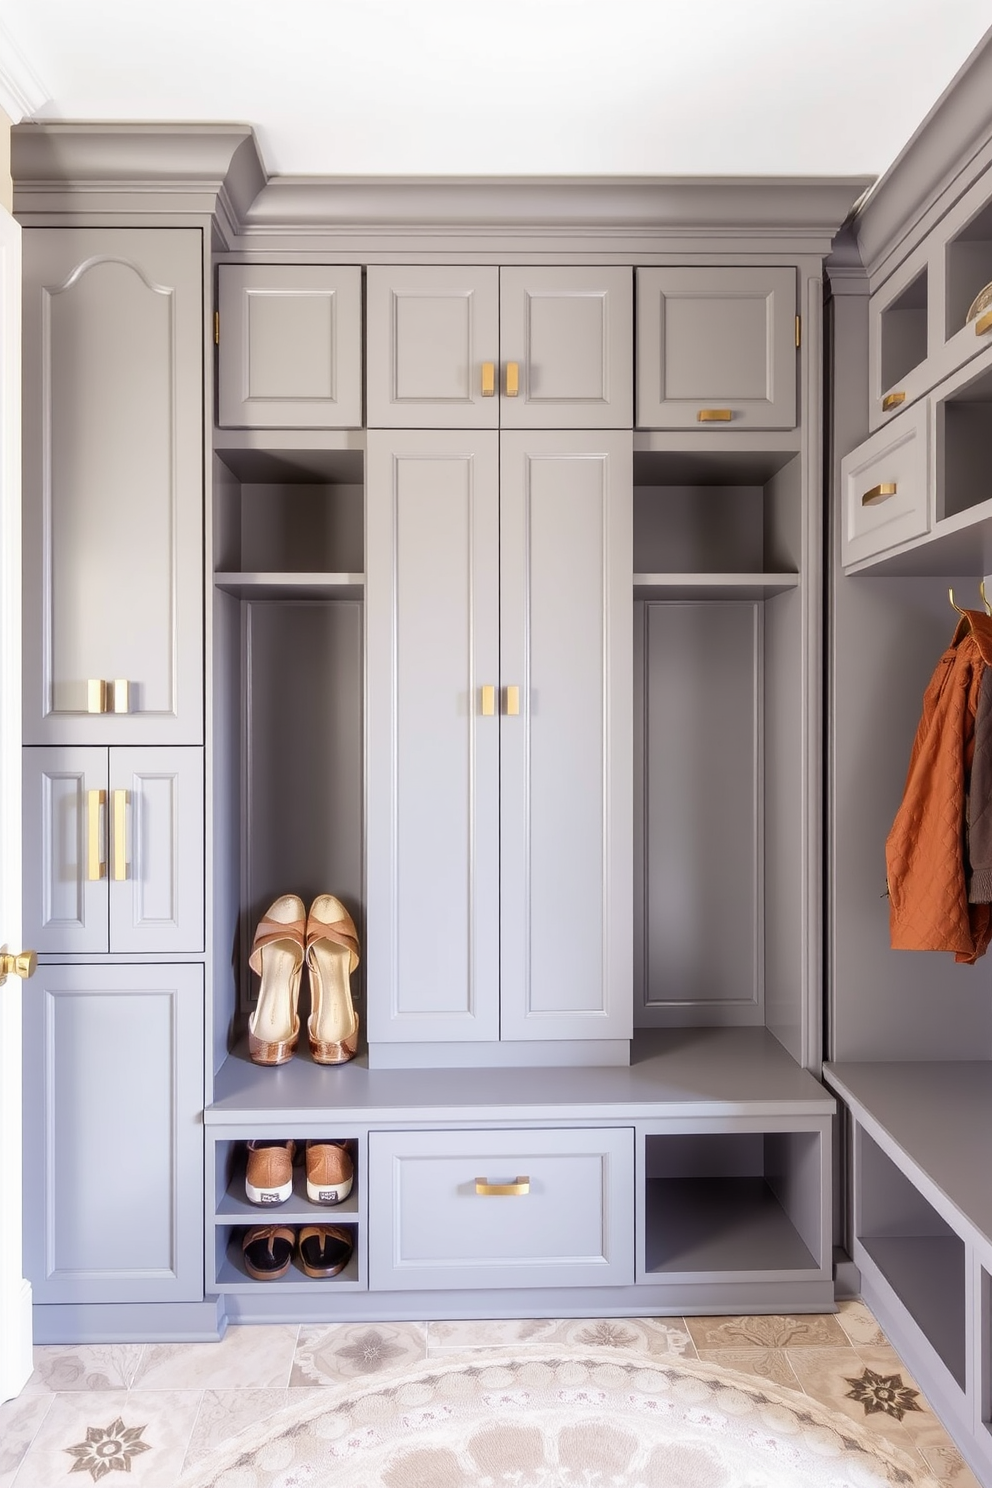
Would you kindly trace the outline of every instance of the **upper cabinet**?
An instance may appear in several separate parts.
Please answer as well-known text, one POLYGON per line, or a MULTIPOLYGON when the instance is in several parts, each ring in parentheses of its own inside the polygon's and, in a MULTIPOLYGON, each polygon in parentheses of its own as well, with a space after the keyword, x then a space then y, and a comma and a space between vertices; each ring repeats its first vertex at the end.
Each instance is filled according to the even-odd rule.
POLYGON ((733 267, 640 268, 637 279, 637 425, 646 429, 787 429, 797 426, 797 274, 792 267, 733 267))
POLYGON ((357 266, 225 264, 218 269, 219 331, 218 382, 218 425, 223 428, 350 428, 362 425, 362 354, 361 269, 357 266))
POLYGON ((632 423, 632 274, 628 267, 372 266, 367 271, 368 329, 368 423, 370 427, 523 428, 629 428, 632 423))
POLYGON ((25 743, 202 743, 203 319, 202 232, 198 229, 39 228, 24 231, 24 625, 23 722, 25 743))

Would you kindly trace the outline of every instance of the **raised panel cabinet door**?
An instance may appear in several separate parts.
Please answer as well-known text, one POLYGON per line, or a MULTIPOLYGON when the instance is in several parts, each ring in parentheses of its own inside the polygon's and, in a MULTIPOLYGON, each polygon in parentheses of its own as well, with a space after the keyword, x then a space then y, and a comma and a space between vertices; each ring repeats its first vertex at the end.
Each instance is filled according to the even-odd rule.
POLYGON ((370 427, 426 428, 496 428, 499 421, 499 270, 492 266, 370 266, 367 271, 367 422, 370 427))
POLYGON ((202 743, 203 322, 202 235, 199 229, 37 228, 25 232, 23 324, 24 338, 24 737, 26 743, 202 743))
POLYGON ((674 267, 637 270, 637 422, 640 427, 680 429, 794 428, 797 422, 796 271, 790 267, 674 267))
POLYGON ((204 945, 204 762, 201 748, 138 748, 111 749, 108 800, 108 874, 110 909, 110 949, 115 952, 201 952, 204 945))
POLYGON ((422 432, 369 434, 366 533, 368 916, 367 973, 369 1042, 490 1041, 498 1037, 499 756, 498 677, 498 435, 494 432, 422 432))
POLYGON ((105 747, 32 747, 23 749, 23 933, 25 942, 41 953, 107 953, 109 930, 107 886, 107 812, 108 756, 105 747))
POLYGON ((633 420, 633 271, 626 267, 505 267, 500 269, 501 428, 630 428, 633 420))
POLYGON ((24 1006, 25 1066, 25 1263, 37 1303, 114 1303, 199 1300, 203 1294, 203 970, 198 965, 39 966, 24 1006))
POLYGON ((218 376, 218 422, 221 427, 331 428, 362 426, 362 351, 361 270, 358 266, 256 265, 221 265, 218 270, 219 327, 218 376))
POLYGON ((501 856, 501 1035, 503 1039, 628 1039, 632 1018, 632 437, 617 430, 593 433, 513 433, 501 435, 501 856))

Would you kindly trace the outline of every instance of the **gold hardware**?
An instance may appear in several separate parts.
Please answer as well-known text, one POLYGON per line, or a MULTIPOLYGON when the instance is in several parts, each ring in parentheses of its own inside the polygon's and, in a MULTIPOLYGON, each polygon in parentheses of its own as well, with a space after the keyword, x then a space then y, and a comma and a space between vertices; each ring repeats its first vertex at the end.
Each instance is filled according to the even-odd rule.
POLYGON ((795 320, 795 344, 797 350, 801 347, 801 316, 796 315, 795 320))
POLYGON ((949 601, 951 606, 959 615, 966 616, 967 612, 959 607, 954 600, 953 588, 949 587, 948 591, 949 601))
POLYGON ((731 409, 700 409, 697 415, 697 422, 728 422, 732 420, 733 415, 731 409))
POLYGON ((903 391, 887 394, 882 400, 882 411, 887 411, 902 404, 905 400, 907 394, 903 391))
POLYGON ((992 616, 992 606, 986 594, 985 582, 984 577, 979 584, 979 592, 984 607, 989 615, 992 616))
POLYGON ((520 710, 520 688, 514 684, 506 687, 506 715, 512 717, 519 716, 520 710))
POLYGON ((113 712, 120 714, 129 714, 129 682, 125 679, 118 679, 113 682, 113 712))
POLYGON ((976 320, 975 325, 975 333, 980 336, 992 328, 992 311, 989 311, 976 320))
POLYGON ((862 497, 862 507, 875 504, 896 494, 897 490, 897 483, 893 482, 879 484, 864 493, 862 497))
POLYGON ((491 684, 482 685, 481 694, 481 708, 482 716, 488 717, 495 716, 495 686, 491 684))
POLYGON ((495 395, 495 363, 488 361, 482 363, 482 371, 481 394, 484 397, 491 397, 495 395))
POLYGON ((215 345, 219 345, 220 335, 220 318, 219 311, 214 311, 214 337, 215 345))
POLYGON ((87 795, 88 821, 88 851, 87 880, 97 881, 104 878, 106 867, 100 855, 100 843, 101 809, 106 805, 106 792, 102 790, 88 790, 87 795))
POLYGON ((484 1177, 476 1177, 475 1182, 475 1190, 477 1195, 486 1196, 516 1196, 528 1194, 530 1190, 530 1181, 527 1175, 518 1175, 513 1183, 501 1184, 490 1184, 484 1177))
POLYGON ((37 956, 35 952, 30 950, 15 954, 7 953, 0 954, 0 986, 4 983, 9 975, 24 979, 30 978, 35 972, 37 965, 37 956))
POLYGON ((124 789, 116 789, 112 793, 113 803, 113 881, 124 881, 127 877, 126 841, 126 808, 130 794, 124 789))
POLYGON ((87 686, 87 711, 91 714, 98 714, 106 712, 107 698, 107 685, 104 679, 89 679, 87 686))
POLYGON ((511 361, 507 363, 506 369, 505 386, 506 397, 514 397, 518 396, 519 390, 519 363, 511 361))

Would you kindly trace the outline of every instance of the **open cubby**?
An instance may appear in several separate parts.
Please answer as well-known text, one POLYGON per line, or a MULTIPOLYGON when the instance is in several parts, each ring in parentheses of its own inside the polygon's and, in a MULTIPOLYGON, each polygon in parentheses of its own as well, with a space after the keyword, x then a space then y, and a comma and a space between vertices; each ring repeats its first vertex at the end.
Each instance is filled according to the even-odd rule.
POLYGON ((821 1199, 820 1133, 811 1131, 774 1132, 740 1131, 645 1136, 644 1264, 646 1277, 723 1273, 732 1274, 819 1270, 821 1199))
POLYGON ((928 352, 928 273, 925 267, 881 312, 881 379, 883 391, 897 384, 926 359, 928 352))
POLYGON ((988 203, 973 216, 963 229, 948 241, 945 248, 945 339, 949 339, 966 325, 969 308, 980 292, 992 282, 992 203, 988 203))
POLYGON ((936 480, 939 519, 955 516, 992 499, 992 465, 989 460, 989 430, 992 419, 992 367, 988 367, 972 379, 937 401, 936 480))
MULTIPOLYGON (((359 1227, 355 1224, 342 1221, 342 1227, 351 1230, 354 1248, 348 1263, 337 1275, 317 1278, 309 1276, 302 1268, 296 1248, 288 1270, 282 1277, 261 1280, 250 1275, 244 1264, 242 1242, 247 1225, 218 1226, 216 1241, 216 1278, 210 1290, 221 1293, 231 1291, 252 1291, 257 1288, 264 1295, 277 1288, 284 1292, 303 1292, 313 1294, 327 1288, 346 1288, 353 1291, 361 1286, 359 1256, 359 1227)), ((321 1221, 309 1219, 305 1223, 337 1224, 336 1220, 326 1217, 321 1221)), ((271 1215, 268 1223, 283 1223, 271 1215)), ((300 1227, 288 1221, 293 1229, 300 1227)))
POLYGON ((218 1141, 215 1146, 216 1223, 225 1225, 236 1224, 249 1225, 269 1222, 295 1225, 354 1221, 359 1212, 359 1196, 362 1179, 355 1141, 348 1141, 348 1150, 354 1165, 354 1177, 351 1190, 347 1197, 336 1205, 314 1203, 307 1196, 305 1155, 306 1138, 299 1138, 293 1169, 293 1193, 282 1204, 261 1206, 249 1202, 245 1192, 245 1177, 247 1162, 247 1141, 218 1141))

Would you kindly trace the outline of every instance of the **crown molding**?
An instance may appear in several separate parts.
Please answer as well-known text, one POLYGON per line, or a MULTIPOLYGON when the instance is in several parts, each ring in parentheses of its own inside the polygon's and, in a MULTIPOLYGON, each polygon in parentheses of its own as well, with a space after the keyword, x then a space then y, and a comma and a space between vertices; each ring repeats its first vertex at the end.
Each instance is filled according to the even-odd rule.
POLYGON ((0 106, 14 124, 20 123, 22 119, 35 114, 51 100, 48 92, 36 75, 4 25, 0 21, 0 106))

